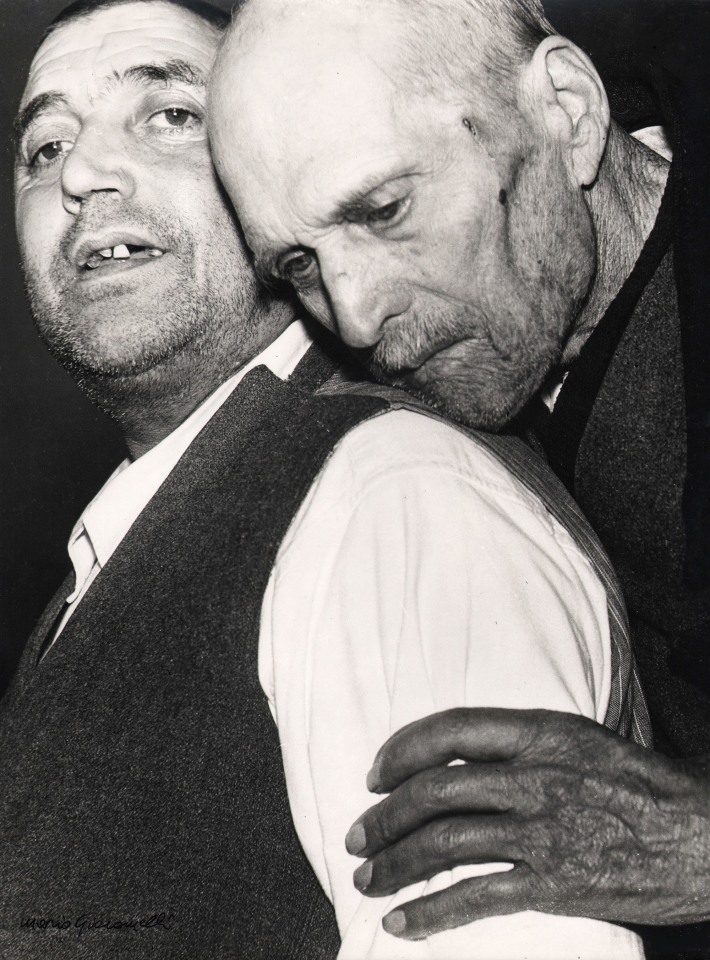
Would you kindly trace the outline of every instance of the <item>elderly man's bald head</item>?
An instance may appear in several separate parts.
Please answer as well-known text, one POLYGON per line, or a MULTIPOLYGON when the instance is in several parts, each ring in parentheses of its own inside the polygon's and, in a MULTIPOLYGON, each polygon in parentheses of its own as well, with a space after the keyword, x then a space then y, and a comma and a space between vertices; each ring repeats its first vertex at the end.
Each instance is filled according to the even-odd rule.
POLYGON ((452 414, 479 426, 500 427, 518 412, 560 359, 595 272, 593 228, 582 190, 594 182, 605 147, 609 116, 605 93, 593 66, 579 49, 551 31, 534 0, 247 0, 235 20, 215 67, 210 108, 215 162, 240 216, 261 276, 290 281, 307 309, 360 354, 376 376, 420 392, 452 414))
MULTIPOLYGON (((212 131, 218 168, 221 154, 229 150, 229 142, 248 130, 248 143, 242 144, 258 165, 262 158, 278 164, 277 146, 270 130, 276 124, 284 133, 285 143, 290 123, 317 125, 320 137, 325 137, 323 110, 347 110, 348 93, 364 84, 363 60, 371 70, 372 98, 360 98, 368 113, 387 91, 405 103, 415 96, 441 98, 456 104, 457 110, 470 118, 473 132, 487 133, 490 140, 511 135, 511 124, 519 122, 520 71, 543 39, 553 33, 538 0, 259 0, 243 0, 236 9, 213 74, 213 90, 220 90, 210 106, 215 115, 212 131), (328 103, 308 92, 326 87, 330 92, 328 103)), ((359 123, 354 103, 349 103, 351 126, 359 123)))
POLYGON ((554 32, 546 18, 540 0, 352 0, 345 5, 334 0, 243 0, 235 12, 228 44, 243 51, 267 28, 271 31, 276 23, 307 17, 316 25, 322 25, 322 13, 332 21, 335 16, 356 25, 386 11, 400 21, 401 67, 408 67, 407 82, 418 89, 439 90, 448 86, 454 89, 470 91, 472 79, 485 85, 488 94, 494 92, 505 98, 514 84, 520 67, 544 38, 554 32))

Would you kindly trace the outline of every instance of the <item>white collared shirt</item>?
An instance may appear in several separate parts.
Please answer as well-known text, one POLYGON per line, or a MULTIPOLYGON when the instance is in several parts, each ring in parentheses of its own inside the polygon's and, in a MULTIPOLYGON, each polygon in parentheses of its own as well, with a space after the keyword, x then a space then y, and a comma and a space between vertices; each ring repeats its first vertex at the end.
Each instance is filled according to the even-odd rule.
POLYGON ((195 438, 250 370, 259 365, 264 365, 283 380, 289 376, 310 347, 312 341, 302 321, 294 321, 276 340, 222 384, 173 431, 159 443, 135 461, 128 458, 121 463, 82 513, 70 536, 68 550, 75 574, 75 588, 67 599, 68 606, 55 635, 55 642, 68 620, 95 579, 142 511, 152 498, 195 438))
POLYGON ((389 897, 365 898, 353 887, 352 874, 362 861, 346 852, 343 839, 352 822, 380 798, 367 792, 365 778, 378 749, 391 734, 413 720, 453 707, 480 706, 562 710, 603 722, 608 706, 611 672, 606 593, 586 558, 538 500, 494 458, 456 430, 407 410, 384 414, 353 429, 339 445, 316 480, 281 545, 262 606, 259 662, 260 678, 279 729, 291 810, 299 837, 318 878, 334 904, 342 940, 339 960, 469 960, 617 960, 644 956, 639 938, 629 930, 596 920, 551 916, 533 912, 490 918, 415 942, 400 941, 383 931, 380 919, 399 903, 504 866, 483 865, 458 868, 389 897))
MULTIPOLYGON (((399 902, 503 865, 460 868, 391 897, 368 899, 352 885, 352 873, 361 861, 345 852, 344 839, 350 824, 377 799, 366 791, 365 778, 378 747, 402 724, 452 706, 547 707, 603 720, 609 699, 611 667, 605 591, 586 558, 538 500, 491 455, 449 426, 409 411, 387 412, 356 427, 338 444, 297 513, 278 552, 262 605, 258 673, 279 730, 292 815, 308 858, 334 906, 342 938, 341 960, 410 958, 528 960, 617 960, 643 957, 639 939, 629 931, 600 921, 528 913, 488 919, 415 942, 400 941, 383 932, 380 919, 399 902)), ((303 327, 294 323, 274 344, 226 383, 165 440, 134 463, 124 463, 88 507, 71 537, 78 585, 74 606, 190 443, 251 367, 262 362, 281 378, 290 374, 310 343, 303 327), (96 558, 87 577, 81 530, 92 542, 96 558)))

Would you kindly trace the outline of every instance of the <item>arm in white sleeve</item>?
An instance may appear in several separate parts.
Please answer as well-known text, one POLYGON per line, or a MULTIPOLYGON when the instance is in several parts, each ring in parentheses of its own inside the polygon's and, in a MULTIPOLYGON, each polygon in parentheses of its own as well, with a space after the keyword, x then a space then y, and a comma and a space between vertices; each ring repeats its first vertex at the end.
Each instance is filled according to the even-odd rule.
POLYGON ((457 431, 420 415, 403 411, 383 415, 353 430, 338 446, 297 515, 280 550, 263 604, 259 672, 279 728, 293 818, 306 853, 334 906, 343 941, 341 958, 501 958, 603 958, 641 956, 635 935, 599 921, 529 913, 484 920, 416 942, 401 941, 383 932, 380 919, 398 903, 475 873, 491 872, 491 865, 458 869, 386 898, 365 898, 353 887, 352 874, 361 861, 345 852, 344 837, 351 823, 377 799, 366 790, 365 778, 379 746, 400 726, 430 713, 457 706, 545 707, 604 720, 610 688, 610 655, 605 591, 587 560, 534 496, 485 451, 457 431))

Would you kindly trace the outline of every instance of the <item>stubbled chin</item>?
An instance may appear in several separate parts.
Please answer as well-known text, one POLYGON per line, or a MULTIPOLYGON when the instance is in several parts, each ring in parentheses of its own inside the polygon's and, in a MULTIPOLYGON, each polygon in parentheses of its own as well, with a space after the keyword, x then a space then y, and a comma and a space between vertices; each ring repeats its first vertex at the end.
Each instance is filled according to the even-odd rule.
POLYGON ((520 384, 499 384, 499 376, 482 377, 480 369, 473 370, 470 364, 460 362, 452 365, 450 360, 444 364, 431 362, 400 379, 397 385, 424 400, 445 416, 473 428, 496 432, 502 430, 520 411, 528 401, 531 391, 520 384))

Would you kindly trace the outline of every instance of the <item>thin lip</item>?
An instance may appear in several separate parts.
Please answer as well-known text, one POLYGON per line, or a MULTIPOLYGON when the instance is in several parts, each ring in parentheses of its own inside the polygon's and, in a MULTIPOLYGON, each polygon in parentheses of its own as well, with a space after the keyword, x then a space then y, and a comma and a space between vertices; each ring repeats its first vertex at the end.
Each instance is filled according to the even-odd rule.
POLYGON ((113 228, 109 231, 85 235, 75 243, 70 254, 70 260, 77 269, 83 269, 90 256, 97 251, 114 247, 120 245, 131 245, 161 250, 164 254, 167 250, 150 235, 127 228, 113 228))
POLYGON ((421 371, 434 359, 454 348, 468 339, 467 337, 461 337, 451 342, 444 343, 435 346, 420 355, 413 361, 394 370, 383 369, 384 374, 402 381, 408 381, 416 377, 417 373, 421 371))

